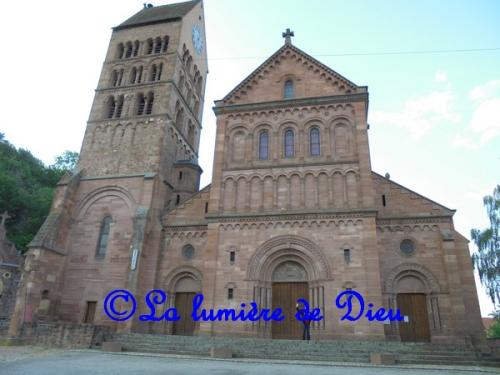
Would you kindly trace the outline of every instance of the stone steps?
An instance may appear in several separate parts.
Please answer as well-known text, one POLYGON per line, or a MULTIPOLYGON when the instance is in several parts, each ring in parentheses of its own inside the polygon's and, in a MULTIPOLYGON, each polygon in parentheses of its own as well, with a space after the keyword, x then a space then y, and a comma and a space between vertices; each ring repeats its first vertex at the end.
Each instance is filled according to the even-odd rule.
POLYGON ((466 345, 439 345, 427 343, 373 342, 330 340, 332 341, 311 341, 256 339, 248 338, 212 337, 199 336, 195 337, 152 334, 113 334, 106 337, 105 341, 113 341, 121 343, 125 351, 161 353, 187 355, 208 356, 211 347, 223 348, 227 347, 232 349, 234 357, 243 358, 286 359, 320 361, 370 363, 370 353, 378 352, 398 354, 397 364, 423 364, 483 366, 495 366, 500 367, 500 360, 481 356, 473 347, 466 345))

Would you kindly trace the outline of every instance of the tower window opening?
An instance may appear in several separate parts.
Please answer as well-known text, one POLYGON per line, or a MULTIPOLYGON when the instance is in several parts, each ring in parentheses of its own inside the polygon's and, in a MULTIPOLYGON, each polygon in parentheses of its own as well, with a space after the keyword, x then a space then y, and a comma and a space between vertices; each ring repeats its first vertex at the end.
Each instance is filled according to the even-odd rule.
POLYGON ((349 249, 344 249, 344 259, 346 264, 349 264, 351 261, 351 250, 349 249))
POLYGON ((230 263, 234 263, 235 261, 236 254, 235 251, 230 251, 229 256, 230 263))
POLYGON ((386 197, 384 193, 382 196, 382 203, 385 208, 386 205, 386 197))
POLYGON ((116 109, 115 117, 118 118, 122 117, 121 116, 124 102, 124 98, 122 94, 118 99, 118 103, 116 109))
POLYGON ((169 41, 169 36, 165 36, 163 39, 162 52, 167 52, 169 41))
POLYGON ((146 109, 146 114, 152 114, 154 99, 154 94, 150 92, 148 95, 146 109))
POLYGON ((147 55, 152 54, 153 50, 153 41, 152 39, 148 39, 147 42, 147 55))
POLYGON ((144 114, 145 104, 145 98, 143 94, 141 94, 143 93, 139 94, 138 98, 137 115, 142 115, 144 114))
POLYGON ((162 50, 162 43, 161 38, 158 37, 157 39, 156 37, 154 49, 154 53, 160 53, 162 50))

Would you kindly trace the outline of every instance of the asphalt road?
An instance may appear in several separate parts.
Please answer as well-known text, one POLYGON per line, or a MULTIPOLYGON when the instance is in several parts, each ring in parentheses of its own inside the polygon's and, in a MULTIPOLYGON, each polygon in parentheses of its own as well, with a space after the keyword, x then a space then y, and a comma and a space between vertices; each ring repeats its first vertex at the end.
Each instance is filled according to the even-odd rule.
POLYGON ((256 374, 260 375, 275 374, 292 375, 296 374, 333 375, 390 375, 394 374, 413 375, 431 375, 480 374, 476 371, 462 371, 450 369, 428 370, 421 369, 360 367, 308 365, 277 363, 257 363, 187 358, 109 354, 95 351, 54 351, 32 356, 13 358, 5 358, 0 364, 0 375, 63 375, 67 374, 74 375, 86 374, 104 375, 155 374, 170 375, 182 374, 223 375, 256 374))

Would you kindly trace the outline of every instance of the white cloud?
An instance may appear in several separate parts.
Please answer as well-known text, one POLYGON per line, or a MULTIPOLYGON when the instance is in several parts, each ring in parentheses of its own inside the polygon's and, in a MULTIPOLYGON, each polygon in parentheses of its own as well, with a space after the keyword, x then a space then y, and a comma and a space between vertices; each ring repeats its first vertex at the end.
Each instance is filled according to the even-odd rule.
POLYGON ((470 129, 476 133, 481 134, 481 143, 483 144, 500 135, 500 97, 486 100, 480 103, 475 111, 470 124, 470 129))
POLYGON ((500 80, 493 80, 475 87, 469 92, 469 98, 476 103, 476 107, 472 115, 472 118, 466 131, 455 135, 452 141, 453 146, 459 148, 472 149, 477 148, 495 138, 500 136, 500 80))
POLYGON ((447 81, 447 76, 446 72, 442 71, 437 71, 435 74, 434 80, 437 82, 443 82, 447 81))
POLYGON ((500 80, 493 80, 481 85, 475 87, 470 91, 469 95, 470 99, 475 101, 487 99, 497 96, 500 96, 500 80))
POLYGON ((456 133, 452 141, 452 146, 456 148, 473 149, 477 149, 479 146, 479 144, 475 142, 471 139, 471 137, 464 136, 464 135, 460 133, 456 133))
POLYGON ((453 105, 454 97, 450 90, 444 91, 435 91, 419 97, 408 99, 405 103, 402 110, 398 112, 380 111, 376 111, 372 113, 370 121, 375 124, 395 126, 407 129, 413 139, 417 140, 428 134, 433 127, 440 124, 450 122, 455 123, 461 120, 461 116, 453 111, 453 105))

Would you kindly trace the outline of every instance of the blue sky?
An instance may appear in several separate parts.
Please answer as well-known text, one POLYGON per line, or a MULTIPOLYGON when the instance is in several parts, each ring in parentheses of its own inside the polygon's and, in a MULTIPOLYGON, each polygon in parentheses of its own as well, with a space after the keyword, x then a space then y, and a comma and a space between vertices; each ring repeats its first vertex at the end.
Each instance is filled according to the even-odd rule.
MULTIPOLYGON (((472 227, 482 228, 489 224, 481 201, 500 181, 500 21, 500 1, 411 1, 253 0, 205 0, 205 13, 209 70, 199 162, 204 170, 202 185, 211 182, 215 119, 211 109, 214 100, 220 99, 283 44, 281 32, 288 27, 295 31, 294 44, 358 85, 367 85, 370 93, 369 122, 371 126, 369 133, 373 170, 383 174, 389 171, 393 180, 457 211, 454 225, 468 238, 472 227), (386 52, 475 49, 496 47, 497 50, 462 53, 380 54, 386 52)), ((111 28, 141 9, 143 1, 117 0, 76 2, 30 1, 2 3, 0 17, 3 58, 1 62, 4 112, 0 129, 13 144, 30 150, 46 163, 52 163, 55 156, 67 149, 79 151, 95 89, 111 34, 111 28)), ((480 298, 483 315, 491 311, 492 307, 482 291, 480 298)))

